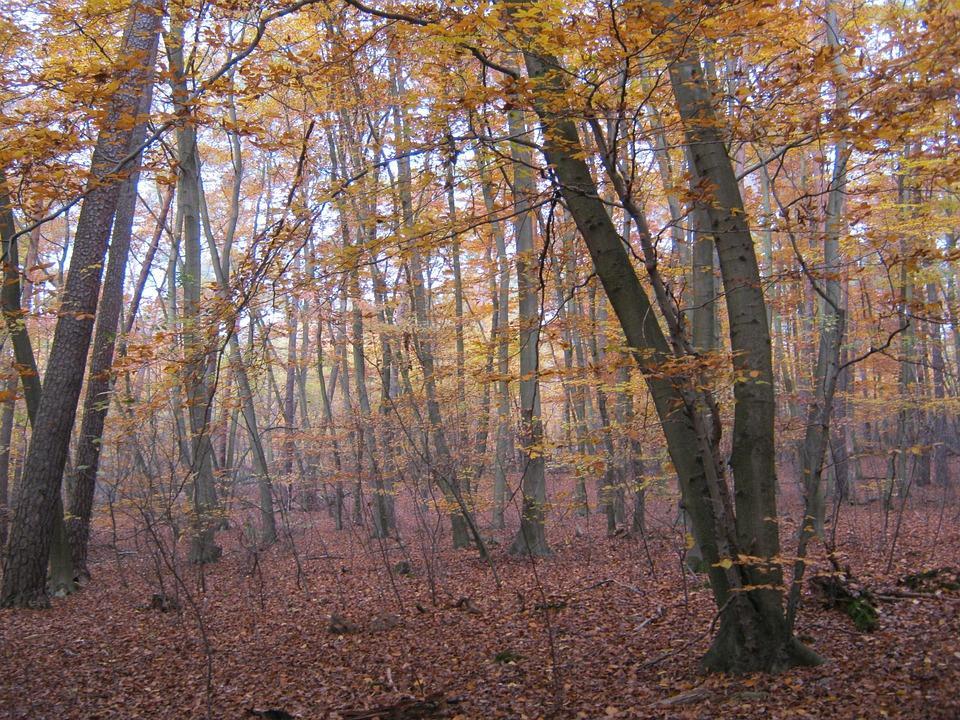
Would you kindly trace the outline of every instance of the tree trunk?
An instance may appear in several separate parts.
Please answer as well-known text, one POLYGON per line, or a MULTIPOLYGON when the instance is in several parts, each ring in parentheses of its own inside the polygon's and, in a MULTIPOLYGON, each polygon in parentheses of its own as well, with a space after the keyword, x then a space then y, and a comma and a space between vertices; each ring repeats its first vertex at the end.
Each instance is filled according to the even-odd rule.
MULTIPOLYGON (((288 299, 287 315, 288 330, 287 339, 287 354, 285 366, 285 377, 283 405, 284 429, 284 457, 283 466, 284 474, 289 477, 293 471, 294 462, 296 451, 295 439, 296 427, 296 407, 297 403, 296 392, 297 351, 298 329, 297 306, 295 298, 288 299)), ((288 497, 288 503, 293 499, 288 497)))
POLYGON ((126 64, 132 56, 144 58, 125 74, 109 104, 91 161, 91 180, 82 206, 44 381, 46 392, 42 393, 30 445, 26 456, 19 498, 11 527, 8 552, 5 557, 0 606, 45 607, 49 604, 45 588, 45 576, 60 487, 89 350, 109 233, 121 188, 120 180, 104 181, 127 155, 134 128, 123 120, 136 115, 145 87, 151 82, 162 10, 162 0, 140 0, 132 6, 120 56, 126 64))
POLYGON ((4 548, 7 540, 10 496, 9 492, 10 464, 10 452, 12 443, 17 389, 19 382, 19 377, 17 373, 12 371, 6 382, 3 390, 4 396, 0 413, 0 548, 4 548))
POLYGON ((212 399, 207 387, 208 342, 204 339, 201 326, 202 251, 201 244, 201 194, 195 122, 188 106, 187 80, 184 63, 184 29, 181 20, 174 22, 166 39, 167 52, 172 73, 171 86, 174 103, 178 116, 177 139, 177 160, 178 180, 177 205, 182 224, 181 249, 183 257, 181 280, 183 299, 182 331, 184 362, 182 377, 186 390, 187 413, 190 433, 190 488, 194 527, 189 554, 190 562, 197 564, 216 562, 223 551, 215 542, 216 529, 221 524, 213 472, 213 451, 210 435, 209 419, 212 399))
MULTIPOLYGON (((369 463, 373 482, 372 515, 375 537, 388 538, 394 529, 394 521, 381 467, 377 440, 372 423, 372 412, 366 380, 366 358, 364 344, 364 330, 359 265, 364 237, 371 248, 375 244, 376 224, 369 216, 373 209, 357 207, 357 231, 358 237, 356 245, 351 241, 351 231, 346 212, 346 203, 338 196, 337 203, 343 247, 345 254, 357 247, 357 262, 345 269, 347 289, 351 308, 351 341, 354 377, 359 413, 356 418, 357 437, 359 450, 369 463)), ((346 170, 344 157, 338 150, 332 132, 329 139, 333 178, 345 181, 346 170)), ((341 130, 348 135, 348 143, 353 141, 353 131, 344 114, 341 130)), ((361 465, 358 461, 358 471, 361 465)))
MULTIPOLYGON (((454 548, 469 547, 471 531, 480 545, 480 541, 461 490, 444 428, 444 423, 437 394, 437 383, 435 362, 427 302, 422 255, 415 241, 410 247, 408 264, 411 298, 417 327, 414 348, 421 366, 426 393, 427 415, 436 456, 436 466, 433 473, 449 504, 459 509, 450 513, 450 518, 454 548)), ((405 151, 409 143, 404 114, 399 105, 402 89, 398 63, 394 60, 392 84, 394 128, 401 156, 398 162, 398 176, 403 224, 409 229, 414 223, 411 183, 412 184, 410 157, 405 151)))
MULTIPOLYGON (((814 535, 823 536, 825 522, 826 507, 822 476, 824 455, 830 443, 830 420, 840 372, 840 354, 845 334, 846 310, 840 275, 839 244, 844 211, 846 188, 846 165, 849 152, 847 141, 840 139, 833 146, 834 159, 832 176, 827 201, 823 243, 824 256, 823 281, 811 277, 811 283, 816 283, 822 302, 818 357, 814 375, 814 397, 808 411, 805 437, 801 455, 803 479, 806 493, 805 516, 801 531, 801 561, 808 540, 814 535)), ((844 74, 837 31, 837 21, 834 10, 828 6, 826 17, 828 44, 835 54, 835 63, 842 69, 835 74, 837 112, 846 112, 845 92, 841 80, 844 74)), ((796 603, 791 596, 791 611, 796 603)))
MULTIPOLYGON (((710 669, 732 672, 773 671, 818 660, 791 636, 783 612, 780 570, 775 560, 779 547, 776 517, 773 430, 773 384, 765 307, 759 284, 759 271, 736 180, 704 88, 699 63, 690 59, 671 66, 671 78, 693 157, 693 172, 715 188, 715 208, 711 208, 710 229, 717 242, 727 301, 736 376, 745 379, 735 385, 736 410, 731 464, 735 472, 738 522, 735 537, 730 537, 730 516, 717 487, 722 477, 698 423, 697 412, 680 380, 657 373, 671 351, 604 205, 582 156, 582 146, 575 125, 551 109, 556 98, 566 93, 565 80, 556 58, 527 48, 525 56, 535 107, 544 125, 544 151, 561 185, 561 191, 593 258, 594 265, 651 391, 691 517, 701 532, 703 554, 710 564, 710 580, 721 615, 721 627, 703 663, 710 669), (719 561, 738 551, 763 559, 756 567, 732 564, 727 569, 719 561)), ((507 5, 513 13, 529 7, 527 0, 514 0, 507 5)))
POLYGON ((379 371, 381 385, 379 410, 384 426, 383 433, 384 437, 383 444, 388 475, 382 482, 383 500, 386 522, 385 526, 396 532, 395 489, 394 484, 397 473, 397 453, 394 427, 388 419, 394 410, 394 382, 395 358, 387 328, 394 326, 394 311, 387 301, 387 292, 385 280, 377 268, 376 258, 370 265, 377 316, 381 327, 379 338, 381 353, 381 360, 379 371))
MULTIPOLYGON (((494 463, 494 485, 493 526, 498 529, 504 529, 504 508, 507 489, 507 477, 510 425, 509 367, 509 265, 503 228, 499 221, 494 220, 491 225, 497 253, 497 294, 494 300, 495 315, 491 333, 496 345, 497 367, 497 385, 496 389, 497 411, 496 441, 494 463)), ((489 216, 496 217, 494 194, 486 164, 481 161, 480 174, 485 207, 489 216)))
POLYGON ((618 521, 622 523, 622 493, 620 485, 619 468, 615 456, 610 414, 607 404, 607 393, 605 389, 602 373, 605 363, 605 348, 602 340, 603 326, 600 321, 606 319, 605 309, 597 310, 596 283, 591 283, 589 290, 589 299, 590 329, 589 344, 593 374, 592 383, 595 388, 599 425, 597 429, 601 436, 604 452, 603 464, 604 470, 603 476, 598 479, 598 503, 603 510, 606 518, 608 537, 612 537, 618 529, 618 521))
MULTIPOLYGON (((550 554, 545 532, 545 506, 546 502, 545 459, 539 377, 539 344, 540 330, 538 261, 534 246, 534 215, 531 209, 536 190, 533 172, 532 153, 524 145, 514 142, 511 147, 514 201, 514 229, 518 291, 519 352, 520 368, 520 434, 522 507, 520 528, 510 548, 512 554, 543 556, 550 554)), ((528 135, 522 112, 512 109, 508 114, 509 136, 520 139, 528 135)))
MULTIPOLYGON (((27 298, 27 306, 21 309, 21 289, 18 250, 12 209, 4 178, 0 173, 0 229, 6 261, 4 265, 4 285, 0 299, 7 328, 13 344, 15 366, 22 381, 30 426, 34 426, 38 414, 42 391, 39 371, 24 320, 25 315, 29 312, 31 297, 27 298)), ((48 583, 47 588, 60 596, 72 593, 76 588, 74 567, 65 525, 62 495, 59 491, 56 497, 51 542, 48 583)))
MULTIPOLYGON (((268 547, 277 541, 276 521, 273 504, 273 489, 269 465, 258 423, 254 396, 240 346, 237 329, 237 319, 231 316, 228 322, 227 350, 231 369, 236 382, 240 401, 239 415, 243 418, 249 440, 258 489, 260 517, 259 543, 261 547, 268 547)), ((205 196, 201 188, 201 203, 203 226, 211 262, 222 299, 228 304, 231 272, 230 255, 235 219, 239 214, 239 187, 242 177, 238 140, 235 140, 234 161, 234 189, 223 252, 218 249, 206 211, 205 196)), ((227 467, 232 467, 233 461, 238 413, 235 409, 231 414, 227 456, 228 460, 227 467)), ((251 344, 253 336, 254 318, 250 317, 251 344)))
MULTIPOLYGON (((324 418, 324 426, 331 439, 332 452, 335 472, 334 485, 334 496, 332 505, 335 527, 338 531, 343 529, 343 504, 344 496, 342 480, 342 466, 341 453, 334 423, 332 404, 333 395, 335 391, 335 377, 331 382, 331 386, 328 390, 323 368, 323 354, 322 320, 317 323, 317 368, 324 418)), ((335 362, 334 370, 338 366, 335 362)))
MULTIPOLYGON (((936 407, 932 409, 932 438, 934 445, 932 451, 934 480, 938 486, 945 487, 949 484, 950 472, 948 462, 947 444, 948 426, 947 415, 943 409, 946 398, 944 350, 939 326, 933 324, 931 342, 931 362, 933 373, 933 388, 936 407)), ((930 306, 940 306, 936 282, 927 282, 926 286, 927 302, 930 306)))
POLYGON ((776 671, 800 664, 819 662, 819 658, 796 640, 784 614, 776 492, 775 399, 769 326, 754 245, 733 167, 720 133, 720 126, 699 61, 688 51, 670 66, 670 78, 692 161, 691 173, 700 187, 712 189, 712 196, 704 208, 717 250, 723 282, 733 358, 735 411, 730 462, 735 484, 736 544, 738 552, 757 559, 740 566, 740 588, 736 588, 728 607, 721 614, 720 629, 703 663, 710 669, 729 672, 776 671))
POLYGON ((26 310, 21 307, 21 272, 19 262, 19 251, 16 229, 5 175, 0 170, 0 237, 2 237, 4 283, 0 293, 0 302, 5 324, 13 346, 14 364, 22 382, 26 404, 32 422, 39 407, 42 389, 40 378, 30 338, 25 325, 26 310))
POLYGON ((589 396, 586 377, 587 365, 583 342, 584 316, 581 299, 576 290, 579 284, 576 253, 571 245, 567 258, 567 284, 571 292, 568 315, 571 322, 570 338, 571 342, 572 358, 575 362, 575 374, 576 382, 572 392, 573 397, 572 410, 574 418, 577 443, 577 468, 574 495, 577 515, 585 517, 589 516, 590 510, 585 476, 589 471, 586 461, 594 456, 595 448, 589 437, 589 419, 588 406, 589 396))
POLYGON ((445 167, 446 174, 445 179, 449 220, 451 227, 451 260, 454 286, 456 361, 458 442, 462 444, 466 442, 466 419, 465 364, 464 315, 464 299, 461 260, 460 238, 456 226, 456 210, 454 169, 457 151, 451 138, 448 158, 445 167))
MULTIPOLYGON (((146 136, 146 123, 152 102, 153 86, 149 83, 144 92, 129 150, 134 156, 129 177, 124 180, 117 206, 103 287, 97 313, 91 364, 84 400, 80 432, 77 442, 74 476, 70 484, 68 533, 75 572, 81 577, 90 578, 87 560, 91 516, 102 445, 103 431, 110 403, 111 372, 123 300, 123 291, 137 201, 141 156, 139 149, 146 136)), ((158 224, 163 225, 169 205, 162 209, 158 224)))

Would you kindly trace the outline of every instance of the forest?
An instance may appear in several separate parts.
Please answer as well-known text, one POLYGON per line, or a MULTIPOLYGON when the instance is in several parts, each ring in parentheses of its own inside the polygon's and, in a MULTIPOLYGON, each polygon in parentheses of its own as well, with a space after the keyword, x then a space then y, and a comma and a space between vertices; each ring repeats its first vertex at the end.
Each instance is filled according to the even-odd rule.
POLYGON ((0 0, 0 566, 0 717, 398 720, 684 718, 960 719, 960 4, 944 0, 0 0))

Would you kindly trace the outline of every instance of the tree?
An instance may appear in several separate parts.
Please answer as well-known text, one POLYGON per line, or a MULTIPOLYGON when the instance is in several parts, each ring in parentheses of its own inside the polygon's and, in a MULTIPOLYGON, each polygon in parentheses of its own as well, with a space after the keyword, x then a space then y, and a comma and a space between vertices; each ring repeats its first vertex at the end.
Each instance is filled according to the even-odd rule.
POLYGON ((70 265, 45 374, 45 390, 40 401, 11 527, 8 551, 4 559, 0 606, 43 607, 48 605, 45 584, 51 537, 71 432, 82 385, 99 292, 103 259, 122 184, 116 173, 126 167, 134 124, 129 121, 136 116, 145 88, 151 82, 163 6, 161 0, 139 0, 130 7, 119 68, 120 83, 107 105, 91 163, 91 172, 77 226, 70 265))
POLYGON ((194 531, 189 555, 191 562, 201 564, 218 561, 222 551, 215 541, 216 528, 220 523, 218 502, 213 473, 214 455, 209 432, 209 417, 212 401, 207 384, 207 364, 209 360, 209 344, 202 331, 201 306, 202 270, 200 173, 195 122, 188 104, 189 95, 184 56, 184 21, 181 7, 174 14, 171 30, 164 38, 172 71, 171 86, 174 103, 178 115, 177 140, 178 191, 177 196, 178 215, 182 224, 181 248, 184 269, 179 273, 183 294, 183 341, 184 363, 183 371, 190 436, 190 485, 192 498, 194 531))
MULTIPOLYGON (((516 259, 518 290, 520 345, 520 433, 522 462, 521 473, 522 508, 520 528, 510 549, 513 554, 550 555, 545 533, 546 480, 544 476, 545 452, 539 378, 539 346, 540 324, 539 282, 534 247, 534 217, 530 209, 535 191, 532 168, 532 153, 517 141, 511 147, 515 217, 513 225, 516 244, 516 259)), ((513 108, 508 114, 508 130, 512 139, 523 140, 528 135, 522 112, 513 108)))
MULTIPOLYGON (((121 187, 114 220, 105 277, 97 312, 90 372, 87 383, 73 478, 68 478, 69 518, 68 531, 74 569, 79 576, 89 578, 87 559, 91 517, 105 421, 110 404, 111 372, 123 301, 124 282, 136 209, 142 151, 152 99, 153 83, 148 83, 144 90, 128 152, 132 157, 127 176, 121 187)), ((168 205, 164 207, 158 224, 163 225, 168 205)))
POLYGON ((511 22, 522 44, 527 71, 533 83, 533 104, 543 124, 544 151, 594 262, 595 267, 653 395, 687 505, 696 526, 704 555, 711 566, 710 579, 720 616, 720 628, 703 663, 710 669, 733 672, 770 671, 819 661, 792 636, 783 611, 776 506, 773 381, 766 313, 752 240, 732 166, 717 129, 718 125, 698 60, 686 52, 669 66, 671 81, 690 150, 694 179, 713 189, 707 213, 721 262, 734 358, 736 404, 731 461, 736 487, 736 516, 731 505, 717 454, 703 428, 699 404, 682 379, 666 379, 657 371, 669 355, 669 347, 583 159, 580 138, 574 123, 553 110, 566 92, 562 66, 516 19, 531 4, 518 0, 507 5, 511 22))

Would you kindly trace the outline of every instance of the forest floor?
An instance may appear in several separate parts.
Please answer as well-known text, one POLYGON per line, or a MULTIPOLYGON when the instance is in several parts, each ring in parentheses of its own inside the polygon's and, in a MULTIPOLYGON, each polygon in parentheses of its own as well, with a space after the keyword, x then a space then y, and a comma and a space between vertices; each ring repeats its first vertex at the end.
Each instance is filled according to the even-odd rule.
MULTIPOLYGON (((0 611, 0 717, 35 720, 46 718, 245 718, 250 708, 280 710, 302 719, 352 717, 348 712, 395 704, 407 698, 428 699, 435 711, 418 715, 414 704, 392 717, 503 718, 960 718, 960 593, 949 591, 923 598, 897 598, 880 604, 879 629, 860 633, 846 615, 828 608, 806 588, 797 633, 828 661, 821 666, 766 676, 727 677, 700 673, 697 660, 708 648, 715 608, 701 578, 681 571, 682 533, 674 525, 675 505, 663 499, 650 501, 647 538, 605 537, 602 517, 577 518, 568 510, 555 510, 548 530, 554 556, 535 562, 508 558, 506 532, 487 563, 473 551, 455 552, 434 518, 426 531, 405 516, 405 546, 386 548, 357 527, 336 533, 327 514, 296 512, 286 518, 284 541, 258 556, 244 548, 241 524, 219 534, 225 557, 201 571, 151 551, 142 532, 136 543, 126 531, 116 553, 108 520, 103 517, 96 531, 92 582, 77 594, 55 601, 51 611, 0 611), (149 607, 163 576, 164 589, 183 609, 149 607), (343 634, 330 631, 331 614, 344 619, 343 634), (398 574, 396 562, 409 561, 411 574, 398 574)), ((886 572, 894 515, 883 543, 880 505, 843 506, 837 529, 839 555, 861 584, 879 590, 897 588, 898 577, 924 569, 960 565, 960 510, 931 498, 913 500, 904 513, 892 569, 886 572)), ((783 519, 782 537, 793 536, 796 523, 783 519)), ((828 568, 819 549, 814 571, 828 568)))

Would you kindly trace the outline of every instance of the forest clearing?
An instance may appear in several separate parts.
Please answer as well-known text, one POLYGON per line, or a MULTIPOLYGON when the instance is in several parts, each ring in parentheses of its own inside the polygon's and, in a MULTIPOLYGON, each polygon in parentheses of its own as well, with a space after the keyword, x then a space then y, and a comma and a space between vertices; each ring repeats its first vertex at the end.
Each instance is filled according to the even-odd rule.
POLYGON ((0 65, 0 715, 13 718, 324 718, 344 720, 439 718, 960 718, 960 7, 956 3, 829 0, 267 0, 1 0, 0 65))

